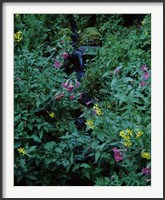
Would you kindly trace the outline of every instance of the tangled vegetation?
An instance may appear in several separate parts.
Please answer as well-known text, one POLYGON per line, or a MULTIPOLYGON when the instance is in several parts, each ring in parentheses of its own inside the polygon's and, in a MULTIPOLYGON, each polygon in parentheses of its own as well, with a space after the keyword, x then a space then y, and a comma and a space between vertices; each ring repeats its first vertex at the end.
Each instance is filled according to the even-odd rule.
POLYGON ((14 25, 14 162, 15 185, 36 186, 78 186, 142 186, 151 185, 151 19, 150 15, 139 16, 128 25, 125 16, 117 14, 109 15, 77 15, 29 14, 16 14, 14 25), (74 51, 72 33, 70 22, 71 16, 76 20, 78 36, 77 41, 78 46, 97 46, 94 53, 84 54, 83 58, 84 76, 79 80, 74 64, 75 60, 72 55, 74 51))

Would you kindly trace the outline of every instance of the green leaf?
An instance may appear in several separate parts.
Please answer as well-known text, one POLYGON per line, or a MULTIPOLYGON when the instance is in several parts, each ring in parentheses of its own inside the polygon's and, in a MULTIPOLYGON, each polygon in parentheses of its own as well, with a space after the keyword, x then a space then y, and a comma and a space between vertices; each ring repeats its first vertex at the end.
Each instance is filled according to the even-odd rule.
POLYGON ((110 75, 110 72, 108 71, 104 73, 102 77, 103 78, 110 75))
POLYGON ((47 151, 51 151, 55 146, 57 144, 53 141, 49 141, 51 142, 47 142, 44 146, 44 149, 49 150, 47 151))
POLYGON ((31 124, 27 124, 27 126, 32 132, 33 128, 31 124))
POLYGON ((85 171, 84 175, 86 178, 90 180, 90 175, 89 171, 85 171))
POLYGON ((73 172, 80 168, 80 164, 75 164, 72 170, 73 172))
POLYGON ((35 150, 37 146, 32 146, 27 149, 26 150, 27 153, 29 153, 35 150))
POLYGON ((37 100, 36 104, 37 109, 41 103, 42 102, 38 101, 37 100))
POLYGON ((91 168, 90 165, 86 164, 87 163, 83 163, 79 166, 83 168, 84 168, 88 169, 86 168, 91 168))
POLYGON ((16 148, 20 147, 22 143, 20 142, 14 142, 14 148, 16 148))
POLYGON ((24 171, 28 171, 27 170, 26 164, 24 159, 22 159, 19 161, 19 165, 23 168, 21 169, 24 169, 24 171))
POLYGON ((56 149, 55 147, 55 152, 60 153, 62 153, 62 149, 58 147, 56 149))
POLYGON ((71 154, 70 160, 71 164, 72 164, 74 160, 73 157, 73 151, 71 154))
POLYGON ((33 135, 29 138, 31 138, 36 142, 41 143, 41 140, 38 136, 34 135, 33 135))
POLYGON ((97 152, 96 152, 95 157, 95 161, 96 163, 99 158, 101 154, 99 151, 97 152))
POLYGON ((42 139, 43 135, 43 131, 40 131, 39 134, 40 139, 42 139))

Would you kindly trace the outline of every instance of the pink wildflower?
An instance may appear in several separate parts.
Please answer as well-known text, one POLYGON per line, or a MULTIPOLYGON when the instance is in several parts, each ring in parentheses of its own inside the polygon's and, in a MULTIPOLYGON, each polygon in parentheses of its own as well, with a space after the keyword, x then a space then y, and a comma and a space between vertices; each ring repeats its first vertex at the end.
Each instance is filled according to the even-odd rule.
POLYGON ((143 71, 148 71, 147 65, 146 64, 142 66, 141 69, 143 71))
POLYGON ((151 75, 147 72, 145 72, 143 76, 143 77, 146 81, 150 76, 151 75))
POLYGON ((140 84, 141 87, 144 87, 147 83, 145 81, 141 81, 140 84))
POLYGON ((146 175, 150 175, 151 173, 151 169, 148 167, 144 168, 142 168, 141 171, 146 175))
POLYGON ((119 151, 116 146, 115 148, 114 146, 113 151, 114 153, 119 152, 119 151))
POLYGON ((55 61, 54 63, 54 67, 58 68, 61 67, 61 63, 59 61, 55 61))
POLYGON ((117 162, 121 160, 123 160, 123 158, 120 152, 119 153, 119 148, 118 150, 115 146, 113 149, 114 155, 114 157, 116 161, 117 162))
POLYGON ((83 96, 81 95, 83 94, 80 94, 79 99, 81 100, 83 96))
POLYGON ((61 100, 62 98, 63 96, 64 98, 64 93, 62 93, 58 95, 55 95, 54 99, 55 97, 55 100, 61 100))
POLYGON ((114 152, 114 156, 116 161, 117 162, 121 160, 123 160, 123 158, 121 154, 117 152, 115 154, 114 152))
POLYGON ((69 55, 67 52, 64 52, 62 55, 63 58, 66 59, 70 56, 69 55))
POLYGON ((62 87, 64 88, 68 88, 69 87, 68 82, 64 82, 66 83, 62 83, 62 87))
POLYGON ((75 81, 76 87, 79 87, 80 86, 80 82, 76 80, 75 81))
POLYGON ((74 94, 70 95, 70 100, 72 100, 76 97, 73 95, 74 94))
POLYGON ((74 87, 71 83, 70 84, 67 89, 68 89, 68 92, 72 92, 72 91, 74 87))

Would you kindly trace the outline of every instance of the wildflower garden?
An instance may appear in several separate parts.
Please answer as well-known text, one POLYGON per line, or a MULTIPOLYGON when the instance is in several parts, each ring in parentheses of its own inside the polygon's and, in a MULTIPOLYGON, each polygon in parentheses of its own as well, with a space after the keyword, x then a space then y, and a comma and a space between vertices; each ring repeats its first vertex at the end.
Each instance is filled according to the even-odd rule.
POLYGON ((151 186, 151 180, 151 15, 89 14, 15 14, 14 19, 14 177, 14 186, 151 186))

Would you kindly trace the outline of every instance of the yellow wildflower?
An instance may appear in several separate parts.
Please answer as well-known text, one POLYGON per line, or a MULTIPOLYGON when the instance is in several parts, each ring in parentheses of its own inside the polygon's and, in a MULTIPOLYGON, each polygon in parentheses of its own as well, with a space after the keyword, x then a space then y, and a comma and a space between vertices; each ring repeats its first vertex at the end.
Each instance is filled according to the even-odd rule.
POLYGON ((143 132, 142 131, 138 131, 136 135, 136 138, 140 138, 143 134, 143 132))
POLYGON ((14 41, 19 42, 22 40, 22 33, 23 32, 19 31, 18 32, 14 34, 14 41))
POLYGON ((87 120, 86 124, 90 127, 89 128, 93 129, 94 127, 94 123, 92 119, 88 119, 90 120, 87 120))
POLYGON ((128 141, 125 141, 123 142, 124 146, 128 147, 132 145, 132 143, 129 139, 128 141))
POLYGON ((124 131, 120 131, 119 135, 122 137, 125 135, 124 131))
POLYGON ((49 112, 49 116, 52 118, 55 118, 55 114, 52 112, 50 114, 49 112))
POLYGON ((98 107, 98 104, 95 104, 94 109, 97 115, 102 115, 103 114, 102 110, 98 107))
POLYGON ((132 136, 133 132, 132 130, 128 129, 126 129, 126 133, 131 136, 132 136))
POLYGON ((25 150, 23 150, 25 149, 21 147, 17 149, 19 153, 23 155, 27 154, 25 150))
POLYGON ((121 137, 123 137, 125 141, 129 141, 130 140, 130 136, 129 136, 125 134, 121 137))
POLYGON ((151 156, 150 157, 150 153, 146 152, 142 152, 141 155, 141 157, 146 159, 149 160, 150 160, 151 156))

